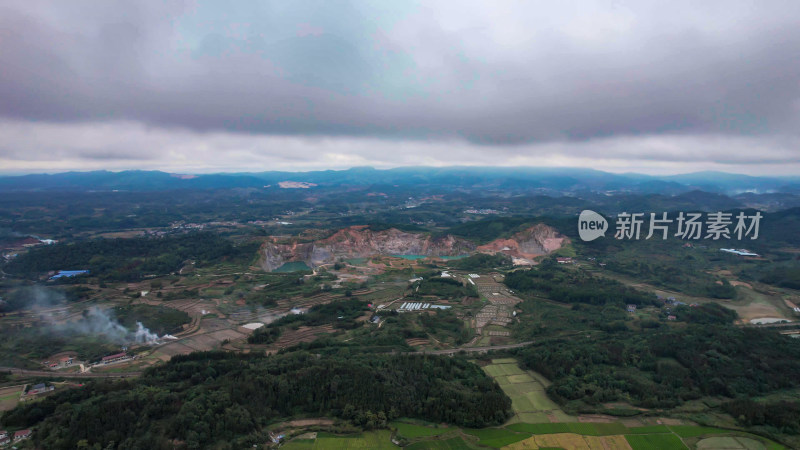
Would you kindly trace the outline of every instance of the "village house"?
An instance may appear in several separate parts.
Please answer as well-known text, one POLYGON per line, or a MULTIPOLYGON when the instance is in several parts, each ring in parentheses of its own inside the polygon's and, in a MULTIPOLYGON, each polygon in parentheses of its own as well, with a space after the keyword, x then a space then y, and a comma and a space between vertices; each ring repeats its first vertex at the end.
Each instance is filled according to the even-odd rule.
POLYGON ((31 396, 53 391, 56 388, 52 385, 48 386, 44 383, 40 383, 33 386, 27 391, 26 395, 31 396))
POLYGON ((637 309, 637 306, 633 304, 628 304, 627 307, 627 312, 631 313, 635 313, 637 309))
POLYGON ((31 430, 22 430, 15 432, 13 438, 14 442, 15 442, 28 438, 31 434, 31 430))
POLYGON ((101 363, 106 364, 113 362, 119 361, 126 358, 127 354, 124 352, 111 355, 109 355, 101 358, 101 363))

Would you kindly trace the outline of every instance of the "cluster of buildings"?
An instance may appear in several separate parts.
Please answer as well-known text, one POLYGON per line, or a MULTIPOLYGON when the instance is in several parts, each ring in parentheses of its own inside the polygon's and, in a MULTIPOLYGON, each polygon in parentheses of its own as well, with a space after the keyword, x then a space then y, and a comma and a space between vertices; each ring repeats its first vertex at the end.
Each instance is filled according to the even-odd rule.
POLYGON ((0 244, 0 254, 4 260, 9 261, 18 256, 18 251, 42 245, 51 245, 57 243, 57 240, 47 239, 43 239, 33 236, 29 236, 22 239, 4 245, 0 244))
POLYGON ((487 209, 468 209, 464 211, 464 213, 469 214, 487 215, 500 214, 500 211, 495 210, 486 208, 487 209))
POLYGON ((101 364, 108 364, 114 362, 121 361, 129 358, 129 357, 126 352, 122 352, 116 354, 105 356, 101 358, 101 364))
POLYGON ((31 396, 53 391, 56 387, 50 384, 49 386, 44 383, 40 383, 33 386, 27 391, 26 395, 31 396))
POLYGON ((24 439, 28 438, 31 434, 31 430, 20 430, 15 432, 11 436, 6 430, 0 430, 0 446, 4 446, 9 444, 13 442, 15 443, 24 439))
POLYGON ((416 302, 404 302, 402 306, 397 311, 415 311, 425 309, 448 309, 451 307, 447 305, 437 305, 428 303, 416 302))
POLYGON ((178 221, 170 224, 170 228, 173 230, 202 230, 208 227, 237 227, 241 224, 237 221, 213 221, 205 223, 185 223, 178 221))
POLYGON ((48 280, 55 280, 61 278, 69 278, 85 274, 89 274, 89 270, 59 270, 56 274, 52 275, 48 280))
POLYGON ((49 361, 45 361, 42 363, 52 369, 63 367, 68 367, 74 364, 75 360, 75 356, 65 356, 60 358, 55 362, 49 361))
POLYGON ((728 253, 737 254, 735 255, 743 256, 758 257, 759 255, 748 250, 744 249, 733 249, 721 248, 720 251, 728 253))

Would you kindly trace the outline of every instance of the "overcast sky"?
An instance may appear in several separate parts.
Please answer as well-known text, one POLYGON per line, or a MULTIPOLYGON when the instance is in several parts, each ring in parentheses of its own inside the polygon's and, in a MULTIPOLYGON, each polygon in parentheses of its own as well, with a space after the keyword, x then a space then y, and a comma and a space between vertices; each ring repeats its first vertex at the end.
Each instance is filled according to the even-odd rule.
POLYGON ((543 1, 340 2, 295 0, 238 2, 4 0, 0 5, 0 172, 52 172, 70 169, 157 169, 174 172, 305 170, 359 166, 392 167, 410 165, 577 166, 620 172, 673 173, 712 169, 751 174, 800 174, 800 1, 543 1))

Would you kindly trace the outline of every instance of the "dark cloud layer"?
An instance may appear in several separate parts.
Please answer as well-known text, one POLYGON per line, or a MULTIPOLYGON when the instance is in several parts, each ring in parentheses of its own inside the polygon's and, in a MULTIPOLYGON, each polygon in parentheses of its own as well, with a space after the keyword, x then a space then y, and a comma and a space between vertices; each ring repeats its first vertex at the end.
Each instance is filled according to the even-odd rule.
MULTIPOLYGON (((90 1, 6 1, 0 7, 0 118, 8 131, 23 123, 46 124, 51 132, 60 124, 141 124, 146 129, 173 130, 180 135, 191 134, 194 143, 204 132, 306 138, 310 136, 385 140, 387 147, 376 146, 372 161, 389 163, 399 141, 427 139, 467 142, 492 152, 511 143, 525 157, 525 147, 575 143, 567 153, 577 158, 601 158, 589 141, 663 138, 662 151, 633 151, 633 159, 673 161, 688 152, 675 144, 705 137, 713 142, 732 139, 769 147, 773 155, 785 155, 796 141, 800 119, 800 1, 649 2, 612 0, 591 2, 449 2, 413 3, 313 1, 287 2, 136 2, 90 1)), ((78 159, 142 159, 111 139, 98 148, 70 150, 68 156, 78 159)), ((0 146, 0 159, 12 160, 36 143, 20 140, 0 146)), ((747 157, 709 152, 706 161, 733 164, 747 157)))

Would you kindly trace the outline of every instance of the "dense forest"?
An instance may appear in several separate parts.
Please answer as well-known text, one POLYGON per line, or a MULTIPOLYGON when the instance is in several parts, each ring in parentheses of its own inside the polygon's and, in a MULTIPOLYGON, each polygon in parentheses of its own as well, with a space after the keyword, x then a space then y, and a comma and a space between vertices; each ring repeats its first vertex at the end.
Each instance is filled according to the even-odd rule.
POLYGON ((800 373, 800 342, 770 330, 719 325, 689 325, 682 327, 666 327, 640 332, 619 332, 594 336, 591 340, 560 339, 521 350, 519 355, 523 364, 552 380, 547 393, 561 403, 573 408, 596 407, 606 402, 625 401, 641 407, 675 407, 688 400, 709 396, 735 397, 760 395, 784 389, 800 387, 800 381, 795 374, 800 373))
POLYGON ((386 426, 388 420, 400 417, 409 417, 470 427, 481 427, 503 423, 510 415, 511 402, 495 382, 478 367, 462 358, 415 355, 364 355, 345 358, 299 353, 274 356, 238 355, 222 352, 206 352, 174 357, 169 363, 149 370, 139 379, 114 382, 92 382, 83 387, 60 392, 39 402, 22 405, 2 416, 2 425, 10 427, 38 427, 34 437, 37 446, 44 448, 75 448, 82 442, 91 446, 129 448, 167 449, 180 448, 244 448, 263 441, 270 424, 290 416, 332 416, 347 420, 367 429, 386 426))
POLYGON ((760 277, 760 281, 766 283, 793 289, 800 289, 800 265, 795 264, 793 265, 773 268, 760 277))
POLYGON ((200 265, 218 261, 224 258, 251 258, 255 250, 254 246, 235 247, 233 243, 214 233, 202 233, 198 232, 172 236, 135 238, 99 239, 69 243, 62 243, 34 248, 14 259, 3 269, 15 275, 36 276, 44 272, 59 270, 89 270, 91 275, 104 280, 132 281, 140 279, 149 274, 162 275, 177 271, 186 260, 191 259, 200 265))
POLYGON ((511 288, 524 293, 543 295, 553 300, 566 303, 585 303, 596 305, 617 304, 621 306, 625 304, 647 305, 656 304, 656 299, 654 295, 645 293, 626 286, 616 281, 606 278, 595 277, 587 272, 578 270, 564 270, 550 262, 528 270, 519 270, 509 273, 505 279, 505 284, 511 288))
POLYGON ((740 425, 754 428, 769 434, 779 433, 800 435, 800 401, 783 400, 779 401, 763 402, 755 401, 749 398, 743 398, 728 402, 723 405, 723 410, 738 420, 740 425))

